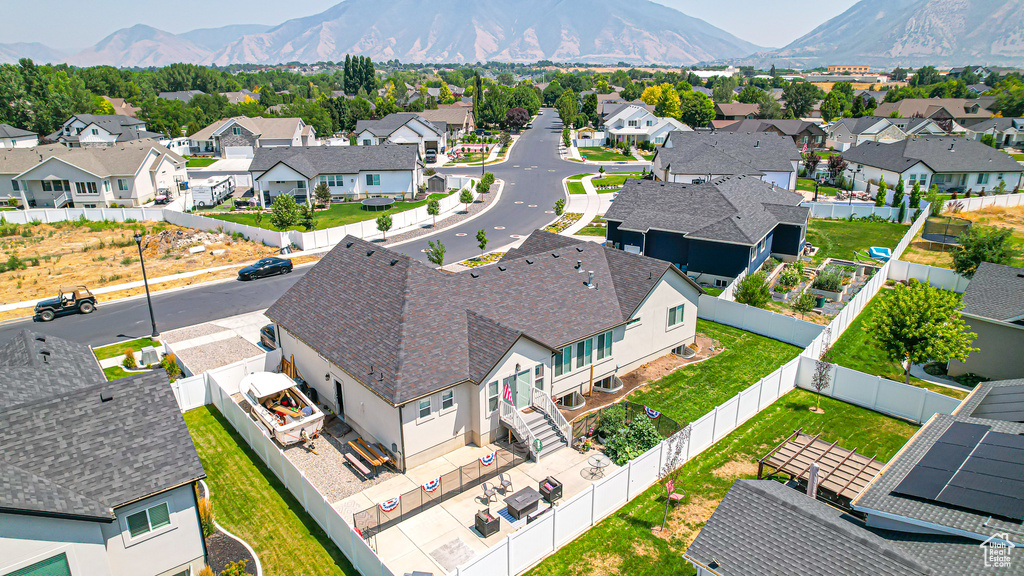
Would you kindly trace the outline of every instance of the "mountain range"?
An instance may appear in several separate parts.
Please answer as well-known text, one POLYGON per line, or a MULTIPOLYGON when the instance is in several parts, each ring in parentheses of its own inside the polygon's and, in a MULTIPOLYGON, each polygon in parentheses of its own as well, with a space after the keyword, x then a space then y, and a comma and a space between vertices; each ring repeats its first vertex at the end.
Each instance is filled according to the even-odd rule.
POLYGON ((241 63, 270 64, 289 62, 341 61, 346 54, 369 56, 374 59, 430 63, 499 61, 528 63, 543 60, 568 62, 690 65, 703 62, 725 62, 751 65, 808 68, 830 64, 867 64, 873 67, 982 64, 1024 67, 1024 0, 863 0, 781 49, 767 50, 674 9, 646 0, 430 0, 345 0, 318 14, 290 20, 278 25, 233 25, 174 34, 141 24, 116 31, 94 45, 70 56, 38 43, 0 44, 0 62, 13 62, 24 56, 40 62, 65 62, 75 65, 162 66, 177 62, 222 65, 241 63))

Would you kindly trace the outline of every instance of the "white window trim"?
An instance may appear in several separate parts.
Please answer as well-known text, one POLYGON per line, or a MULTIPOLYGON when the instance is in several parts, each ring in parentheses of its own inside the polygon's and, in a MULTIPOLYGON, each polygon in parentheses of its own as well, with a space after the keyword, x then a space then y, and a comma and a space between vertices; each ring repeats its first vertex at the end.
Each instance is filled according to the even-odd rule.
POLYGON ((175 517, 175 510, 170 504, 170 498, 166 497, 158 500, 140 503, 122 510, 117 513, 118 520, 121 531, 122 540, 126 548, 132 546, 177 529, 178 527, 175 517), (168 508, 168 512, 170 523, 166 526, 151 530, 137 537, 132 537, 130 533, 127 521, 128 516, 144 511, 162 504, 166 504, 168 508))
POLYGON ((643 324, 641 317, 631 318, 631 319, 626 322, 625 329, 628 330, 637 327, 643 324))
POLYGON ((440 409, 439 414, 443 415, 451 412, 457 409, 457 403, 455 397, 455 388, 451 388, 440 393, 439 403, 440 409), (446 409, 444 406, 444 397, 446 393, 451 393, 452 401, 452 405, 446 409))
POLYGON ((491 415, 497 412, 500 408, 502 397, 502 388, 501 379, 492 382, 488 382, 485 386, 484 390, 485 398, 485 410, 487 415, 491 415), (495 394, 496 402, 494 411, 490 409, 490 403, 491 395, 490 397, 489 385, 492 383, 497 383, 497 388, 495 394))
POLYGON ((686 306, 686 302, 669 307, 666 311, 666 332, 674 330, 682 327, 686 324, 685 320, 686 306), (670 319, 670 310, 681 307, 682 307, 680 320, 675 325, 669 325, 670 319))
POLYGON ((80 566, 76 556, 73 544, 63 544, 33 556, 4 567, 4 569, 13 572, 54 557, 64 554, 71 570, 72 575, 85 574, 84 567, 80 566))
POLYGON ((434 408, 435 404, 433 395, 429 397, 418 400, 416 406, 417 413, 416 421, 417 425, 423 423, 427 422, 435 418, 436 412, 434 408), (426 416, 421 416, 421 402, 426 401, 430 403, 430 413, 426 416))

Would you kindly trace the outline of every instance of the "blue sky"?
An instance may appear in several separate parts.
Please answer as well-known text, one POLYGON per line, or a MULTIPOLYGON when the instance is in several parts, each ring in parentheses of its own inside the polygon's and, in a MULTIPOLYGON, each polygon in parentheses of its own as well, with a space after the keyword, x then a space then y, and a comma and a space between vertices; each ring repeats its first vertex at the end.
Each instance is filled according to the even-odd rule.
MULTIPOLYGON (((317 13, 337 3, 340 0, 303 0, 299 2, 282 2, 278 0, 249 0, 245 2, 217 0, 34 0, 0 0, 0 11, 8 22, 0 42, 40 42, 55 48, 70 51, 90 46, 117 29, 141 23, 174 33, 179 33, 198 28, 217 27, 230 24, 278 24, 288 19, 317 13)), ((783 46, 853 5, 857 0, 831 0, 824 2, 809 0, 732 0, 728 2, 710 2, 706 0, 653 0, 715 25, 751 42, 765 46, 783 46)))

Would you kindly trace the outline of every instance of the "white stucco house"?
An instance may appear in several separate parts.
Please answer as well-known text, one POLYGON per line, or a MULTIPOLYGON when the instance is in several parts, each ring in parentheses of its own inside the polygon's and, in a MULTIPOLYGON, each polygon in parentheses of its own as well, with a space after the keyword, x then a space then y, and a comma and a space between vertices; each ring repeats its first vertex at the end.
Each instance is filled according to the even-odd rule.
POLYGON ((871 142, 863 143, 846 151, 843 155, 848 164, 844 177, 853 181, 854 190, 865 190, 869 181, 876 185, 882 175, 891 187, 902 177, 908 190, 917 181, 927 190, 934 182, 940 190, 954 189, 978 191, 994 191, 1003 181, 1005 190, 1009 192, 1021 187, 1024 167, 1007 154, 972 139, 948 136, 911 138, 892 143, 871 142))
POLYGON ((188 179, 185 159, 152 140, 146 139, 131 141, 111 147, 67 147, 61 144, 52 144, 38 147, 0 150, 0 197, 20 198, 25 206, 41 208, 77 207, 81 208, 124 207, 140 206, 152 201, 158 193, 177 190, 188 179))
POLYGON ((674 118, 668 117, 659 117, 645 107, 634 104, 625 103, 608 113, 603 120, 604 129, 611 144, 625 142, 633 144, 640 142, 650 142, 661 145, 671 131, 693 131, 690 127, 674 118))
POLYGON ((249 170, 254 188, 263 193, 257 195, 266 204, 279 194, 289 194, 304 202, 310 197, 312 189, 321 182, 329 185, 334 201, 350 200, 378 196, 400 199, 412 199, 423 183, 422 165, 416 146, 407 144, 385 144, 377 146, 332 146, 256 148, 249 170))
POLYGON ((896 142, 907 138, 923 136, 941 136, 947 134, 933 119, 916 117, 906 118, 893 118, 869 116, 858 118, 841 118, 828 126, 826 144, 831 147, 843 151, 865 142, 876 142, 887 143, 896 142))
MULTIPOLYGON (((277 325, 280 346, 324 403, 369 441, 381 443, 404 469, 414 467, 464 445, 486 445, 522 423, 524 409, 547 413, 554 421, 566 422, 555 406, 595 387, 610 387, 618 376, 694 341, 700 288, 670 263, 536 230, 519 248, 511 250, 497 264, 448 275, 409 257, 349 235, 331 251, 265 313, 277 325)), ((540 459, 571 441, 555 426, 542 422, 534 431, 543 448, 532 455, 540 459)))
POLYGON ((191 155, 212 156, 228 158, 251 158, 255 149, 259 148, 297 146, 318 146, 315 129, 300 118, 271 118, 239 116, 219 120, 188 137, 191 155))
POLYGON ((17 128, 8 124, 0 123, 0 149, 19 148, 29 148, 39 145, 39 140, 38 134, 30 131, 17 128))
POLYGON ((63 123, 59 129, 46 137, 48 141, 61 143, 69 147, 107 147, 122 143, 143 139, 161 139, 162 135, 147 130, 145 121, 131 116, 117 114, 109 115, 79 114, 73 116, 63 123))
POLYGON ((979 140, 985 135, 991 135, 997 148, 1012 147, 1020 148, 1024 146, 1024 118, 1007 118, 999 117, 983 121, 966 128, 966 136, 971 139, 979 140))
POLYGON ((394 113, 377 120, 361 120, 357 122, 355 133, 358 146, 370 146, 388 143, 393 144, 415 144, 421 157, 429 150, 433 150, 439 153, 444 151, 447 147, 447 134, 446 123, 442 122, 435 123, 427 120, 415 113, 394 113))
POLYGON ((22 576, 194 576, 205 566, 207 553, 200 522, 194 485, 206 476, 164 371, 151 372, 109 382, 88 346, 25 330, 0 345, 0 482, 5 487, 0 493, 0 574, 22 576))
POLYGON ((664 144, 656 149, 652 170, 656 179, 667 182, 687 183, 706 182, 726 176, 756 176, 784 190, 795 190, 801 154, 792 138, 778 133, 767 132, 675 131, 670 133, 664 144))

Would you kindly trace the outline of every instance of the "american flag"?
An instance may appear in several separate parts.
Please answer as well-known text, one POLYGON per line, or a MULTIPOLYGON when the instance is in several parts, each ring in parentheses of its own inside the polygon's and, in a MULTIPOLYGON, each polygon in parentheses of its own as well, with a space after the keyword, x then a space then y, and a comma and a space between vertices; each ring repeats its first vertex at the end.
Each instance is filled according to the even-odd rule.
POLYGON ((513 403, 513 396, 512 391, 510 386, 508 382, 504 383, 503 395, 503 399, 509 403, 513 403))

